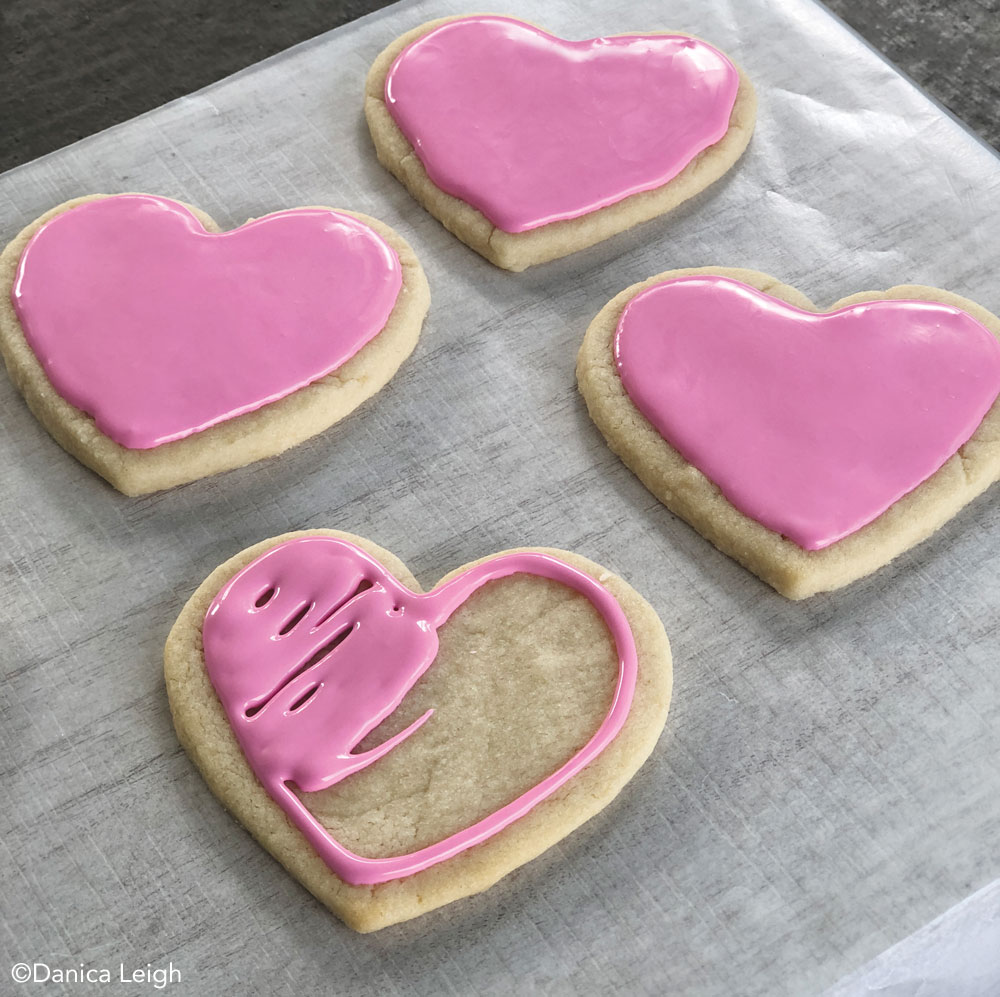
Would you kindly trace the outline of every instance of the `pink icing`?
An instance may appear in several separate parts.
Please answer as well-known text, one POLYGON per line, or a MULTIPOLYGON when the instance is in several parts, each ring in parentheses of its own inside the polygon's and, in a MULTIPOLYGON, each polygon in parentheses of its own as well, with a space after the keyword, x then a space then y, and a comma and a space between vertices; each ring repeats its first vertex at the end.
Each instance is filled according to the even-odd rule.
POLYGON ((727 131, 739 83, 738 72, 724 55, 702 41, 676 35, 636 35, 567 42, 520 21, 494 16, 477 16, 449 22, 418 38, 400 53, 386 77, 385 98, 388 110, 422 162, 434 185, 479 209, 498 229, 518 233, 561 219, 572 219, 670 181, 700 152, 719 141, 727 131))
POLYGON ((33 235, 20 260, 11 298, 27 340, 56 391, 68 402, 94 417, 98 429, 126 448, 145 449, 187 436, 285 396, 338 368, 383 329, 401 288, 401 268, 395 252, 377 233, 353 217, 322 209, 299 209, 271 214, 225 233, 208 233, 184 205, 150 195, 121 195, 83 203, 54 217, 33 235))
POLYGON ((986 328, 962 310, 930 301, 879 300, 823 314, 803 311, 729 278, 703 275, 666 280, 635 296, 622 313, 613 348, 624 388, 637 407, 667 441, 717 485, 734 507, 807 550, 820 550, 861 528, 930 476, 971 437, 1000 392, 1000 345, 986 328))
POLYGON ((331 537, 309 537, 290 540, 266 552, 230 580, 213 601, 202 627, 206 668, 248 762, 262 784, 334 872, 350 884, 373 884, 411 875, 487 839, 529 811, 594 759, 620 731, 630 708, 637 675, 636 648, 626 616, 611 594, 590 576, 549 555, 534 553, 505 554, 471 568, 425 595, 412 592, 356 545, 331 537), (380 859, 360 857, 338 843, 310 812, 292 787, 308 793, 325 789, 376 761, 433 719, 433 709, 375 749, 355 754, 352 749, 394 710, 434 660, 438 646, 437 629, 484 583, 520 572, 541 576, 571 587, 589 598, 609 626, 619 657, 619 674, 613 701, 602 724, 583 748, 541 783, 481 821, 433 845, 407 855, 380 859))

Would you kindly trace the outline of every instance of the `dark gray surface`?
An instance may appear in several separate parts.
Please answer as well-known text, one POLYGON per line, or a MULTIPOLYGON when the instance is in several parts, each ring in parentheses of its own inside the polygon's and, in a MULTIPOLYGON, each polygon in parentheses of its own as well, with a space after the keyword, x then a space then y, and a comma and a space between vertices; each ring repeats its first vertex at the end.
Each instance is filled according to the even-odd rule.
POLYGON ((828 0, 828 5, 861 35, 989 143, 1000 150, 1000 0, 828 0))
MULTIPOLYGON (((213 82, 260 59, 384 5, 374 0, 57 0, 0 0, 0 172, 213 82)), ((829 6, 987 141, 1000 149, 1000 7, 997 0, 831 0, 829 6)), ((534 5, 535 19, 544 22, 545 0, 534 5)), ((671 4, 663 3, 661 20, 669 28, 671 4)), ((601 30, 612 32, 618 28, 610 17, 601 30)))
MULTIPOLYGON (((1000 243, 982 205, 1000 198, 999 161, 806 0, 672 0, 679 19, 739 56, 761 94, 759 124, 746 155, 726 179, 678 211, 577 255, 515 276, 498 271, 449 236, 376 162, 355 99, 369 63, 390 37, 465 0, 424 0, 346 28, 215 87, 0 178, 0 202, 14 227, 81 190, 149 189, 197 203, 227 227, 283 206, 337 201, 381 217, 410 239, 426 265, 434 302, 420 345, 388 388, 337 427, 276 459, 136 501, 118 495, 60 450, 34 420, 6 378, 0 378, 0 541, 9 588, 0 604, 3 911, 0 975, 18 958, 65 966, 178 966, 184 977, 174 994, 568 994, 794 997, 815 993, 1000 874, 1000 672, 997 668, 1000 505, 996 488, 887 569, 840 592, 795 605, 781 598, 670 515, 615 458, 587 417, 573 380, 573 359, 587 323, 609 298, 635 280, 673 266, 721 263, 758 267, 797 285, 818 303, 907 279, 951 287, 999 311, 1000 243), (522 543, 572 548, 623 574, 663 616, 677 656, 675 700, 666 732, 649 762, 608 811, 494 889, 408 924, 361 938, 340 926, 224 813, 177 744, 164 698, 160 659, 166 632, 186 597, 214 566, 246 545, 288 529, 332 525, 363 533, 398 553, 426 584, 474 557, 522 543)), ((557 32, 580 36, 649 22, 662 0, 547 0, 544 19, 557 32)), ((88 993, 81 987, 24 988, 13 993, 88 993)), ((530 17, 538 4, 511 0, 512 13, 530 17)))

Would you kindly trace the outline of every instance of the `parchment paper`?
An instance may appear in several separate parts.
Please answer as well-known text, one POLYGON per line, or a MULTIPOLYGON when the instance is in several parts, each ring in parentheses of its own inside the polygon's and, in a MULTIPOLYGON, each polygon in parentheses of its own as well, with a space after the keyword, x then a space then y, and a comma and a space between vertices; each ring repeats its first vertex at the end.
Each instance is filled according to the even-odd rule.
MULTIPOLYGON (((277 459, 137 501, 120 496, 57 447, 0 377, 0 541, 3 545, 2 828, 5 966, 19 961, 111 971, 108 993, 150 992, 150 983, 118 984, 119 966, 177 970, 166 991, 179 994, 677 994, 719 997, 816 993, 1000 874, 1000 675, 998 671, 1000 508, 996 488, 899 562, 839 593, 796 604, 782 599, 662 508, 606 448, 574 387, 574 357, 588 321, 621 288, 669 267, 715 264, 760 268, 798 286, 821 305, 854 291, 913 281, 943 286, 999 311, 998 159, 809 0, 507 1, 505 9, 570 38, 660 28, 707 37, 744 65, 759 90, 760 120, 748 153, 729 177, 675 213, 572 257, 515 276, 495 269, 444 232, 376 162, 361 113, 362 78, 380 48, 414 24, 465 8, 459 0, 401 4, 320 37, 201 92, 0 177, 0 229, 5 239, 53 204, 85 192, 145 190, 192 201, 229 226, 282 207, 323 203, 370 212, 396 227, 422 255, 434 304, 420 346, 389 387, 338 427, 277 459), (487 893, 405 925, 362 938, 340 926, 224 813, 175 741, 161 679, 162 642, 183 601, 213 567, 250 543, 291 529, 326 526, 359 532, 396 551, 427 585, 464 561, 520 543, 571 548, 620 572, 661 612, 676 651, 676 697, 666 733, 652 759, 612 806, 564 842, 487 893)), ((49 983, 41 993, 98 992, 99 985, 49 983)))
POLYGON ((977 892, 824 992, 823 997, 970 997, 993 997, 997 992, 1000 975, 1000 879, 977 892))

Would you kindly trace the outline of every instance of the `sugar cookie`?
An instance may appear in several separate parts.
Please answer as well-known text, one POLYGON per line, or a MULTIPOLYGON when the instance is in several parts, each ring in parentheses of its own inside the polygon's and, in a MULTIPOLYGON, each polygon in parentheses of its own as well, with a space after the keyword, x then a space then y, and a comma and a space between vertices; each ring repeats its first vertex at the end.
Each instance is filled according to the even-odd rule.
POLYGON ((606 305, 589 327, 577 361, 578 383, 592 417, 612 448, 656 496, 717 546, 789 598, 799 598, 841 586, 871 572, 931 534, 1000 476, 1000 320, 973 302, 939 289, 910 285, 852 295, 822 313, 797 291, 756 271, 712 268, 668 271, 627 289, 606 305))
POLYGON ((555 843, 610 802, 651 752, 665 721, 671 690, 670 651, 662 625, 652 608, 620 578, 579 556, 555 550, 522 549, 488 557, 453 571, 426 594, 397 557, 362 538, 327 530, 274 537, 239 554, 214 571, 186 604, 164 649, 166 685, 179 738, 219 799, 286 868, 351 927, 369 932, 482 890, 555 843))
POLYGON ((703 41, 681 34, 620 35, 583 41, 565 41, 523 21, 493 14, 433 20, 396 39, 376 59, 367 78, 365 111, 379 159, 448 230, 497 266, 515 271, 577 251, 666 212, 717 180, 737 161, 749 141, 755 118, 755 97, 748 79, 726 56, 703 41))
POLYGON ((430 300, 426 280, 412 249, 390 228, 369 217, 327 208, 299 208, 262 217, 222 233, 206 214, 178 202, 146 194, 83 197, 60 205, 25 228, 0 256, 0 350, 12 379, 33 412, 59 444, 126 494, 134 495, 162 489, 278 453, 326 429, 384 386, 414 347, 430 300))

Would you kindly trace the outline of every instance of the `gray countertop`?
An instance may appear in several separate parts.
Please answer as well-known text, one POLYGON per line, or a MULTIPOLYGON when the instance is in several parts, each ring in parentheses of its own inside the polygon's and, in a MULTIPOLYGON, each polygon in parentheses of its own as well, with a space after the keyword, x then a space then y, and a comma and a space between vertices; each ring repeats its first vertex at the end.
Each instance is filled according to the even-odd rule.
MULTIPOLYGON (((0 172, 206 85, 289 46, 386 5, 378 0, 135 0, 3 0, 0 11, 0 172)), ((829 7, 995 148, 1000 146, 1000 6, 996 0, 830 0, 829 7)), ((655 24, 669 27, 669 4, 658 10, 655 24)), ((545 0, 534 5, 539 20, 544 17, 545 0)))
POLYGON ((1000 149, 1000 3, 996 0, 828 0, 828 5, 874 47, 994 147, 1000 149))

